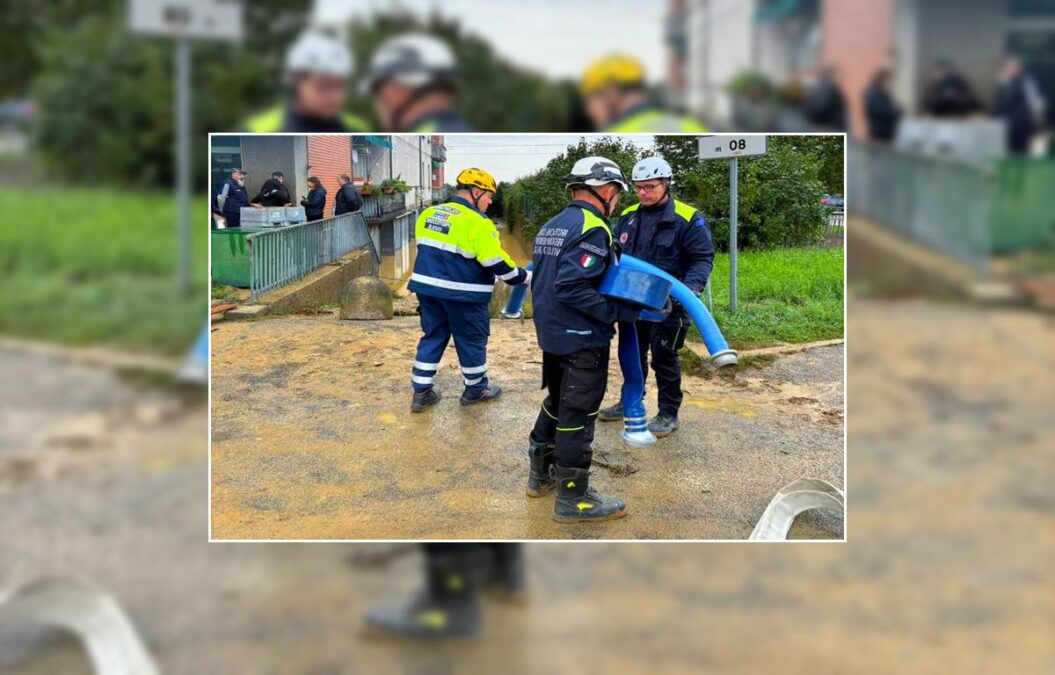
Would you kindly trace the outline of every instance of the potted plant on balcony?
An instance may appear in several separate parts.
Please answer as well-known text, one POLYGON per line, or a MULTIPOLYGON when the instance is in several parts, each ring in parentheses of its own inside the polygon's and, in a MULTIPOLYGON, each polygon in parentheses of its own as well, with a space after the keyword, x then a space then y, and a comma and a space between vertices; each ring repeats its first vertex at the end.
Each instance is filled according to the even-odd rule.
POLYGON ((363 196, 368 196, 373 194, 376 189, 374 184, 370 180, 366 180, 359 189, 360 194, 363 196))
POLYGON ((386 194, 405 193, 409 191, 410 189, 409 185, 399 175, 398 177, 385 179, 380 185, 382 192, 386 194))

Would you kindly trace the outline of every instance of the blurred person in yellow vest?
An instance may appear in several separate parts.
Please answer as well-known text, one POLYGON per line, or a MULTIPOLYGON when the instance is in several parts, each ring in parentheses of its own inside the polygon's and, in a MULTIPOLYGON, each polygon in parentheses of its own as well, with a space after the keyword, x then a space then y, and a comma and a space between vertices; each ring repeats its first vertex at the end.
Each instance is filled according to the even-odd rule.
POLYGON ((657 107, 649 100, 644 68, 637 58, 623 54, 611 54, 594 62, 585 70, 580 83, 580 93, 586 115, 598 130, 615 133, 652 133, 705 132, 707 128, 690 117, 677 115, 657 107))
POLYGON ((310 31, 300 36, 287 52, 284 68, 285 101, 250 118, 245 125, 246 131, 258 133, 293 132, 312 133, 334 133, 367 131, 371 127, 365 121, 344 111, 351 77, 354 69, 351 52, 339 39, 323 33, 310 31))
POLYGON ((362 94, 372 96, 377 116, 385 130, 416 133, 447 133, 470 132, 475 130, 457 114, 456 108, 459 73, 454 55, 446 43, 434 37, 418 33, 396 35, 382 43, 373 54, 361 85, 362 94))

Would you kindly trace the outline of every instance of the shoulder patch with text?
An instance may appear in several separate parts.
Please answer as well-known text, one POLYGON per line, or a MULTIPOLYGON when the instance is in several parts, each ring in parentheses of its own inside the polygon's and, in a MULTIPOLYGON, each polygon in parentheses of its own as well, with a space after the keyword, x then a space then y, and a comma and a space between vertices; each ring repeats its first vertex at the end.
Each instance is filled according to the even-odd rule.
POLYGON ((607 255, 607 251, 604 249, 588 242, 581 242, 579 245, 580 248, 589 252, 597 256, 603 257, 607 255))

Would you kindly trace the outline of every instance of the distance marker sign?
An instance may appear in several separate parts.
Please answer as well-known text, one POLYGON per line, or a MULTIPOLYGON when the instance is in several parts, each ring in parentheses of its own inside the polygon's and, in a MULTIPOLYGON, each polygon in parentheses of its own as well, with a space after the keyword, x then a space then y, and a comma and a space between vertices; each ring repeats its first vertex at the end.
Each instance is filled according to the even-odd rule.
POLYGON ((704 159, 724 159, 739 157, 765 155, 767 151, 767 136, 763 135, 740 136, 732 135, 707 135, 699 138, 699 158, 704 159))

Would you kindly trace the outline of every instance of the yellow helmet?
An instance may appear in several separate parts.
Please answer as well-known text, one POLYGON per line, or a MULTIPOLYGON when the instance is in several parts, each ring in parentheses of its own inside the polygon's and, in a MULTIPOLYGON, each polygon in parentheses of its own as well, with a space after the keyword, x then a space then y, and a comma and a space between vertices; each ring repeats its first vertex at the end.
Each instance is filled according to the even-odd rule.
POLYGON ((457 175, 456 182, 458 186, 474 186, 489 191, 493 193, 497 192, 497 185, 495 180, 492 175, 481 169, 472 167, 463 170, 457 175))
POLYGON ((644 68, 640 61, 631 56, 623 54, 611 54, 594 62, 585 70, 580 83, 580 93, 584 98, 612 86, 623 87, 643 86, 645 82, 645 73, 644 68))

